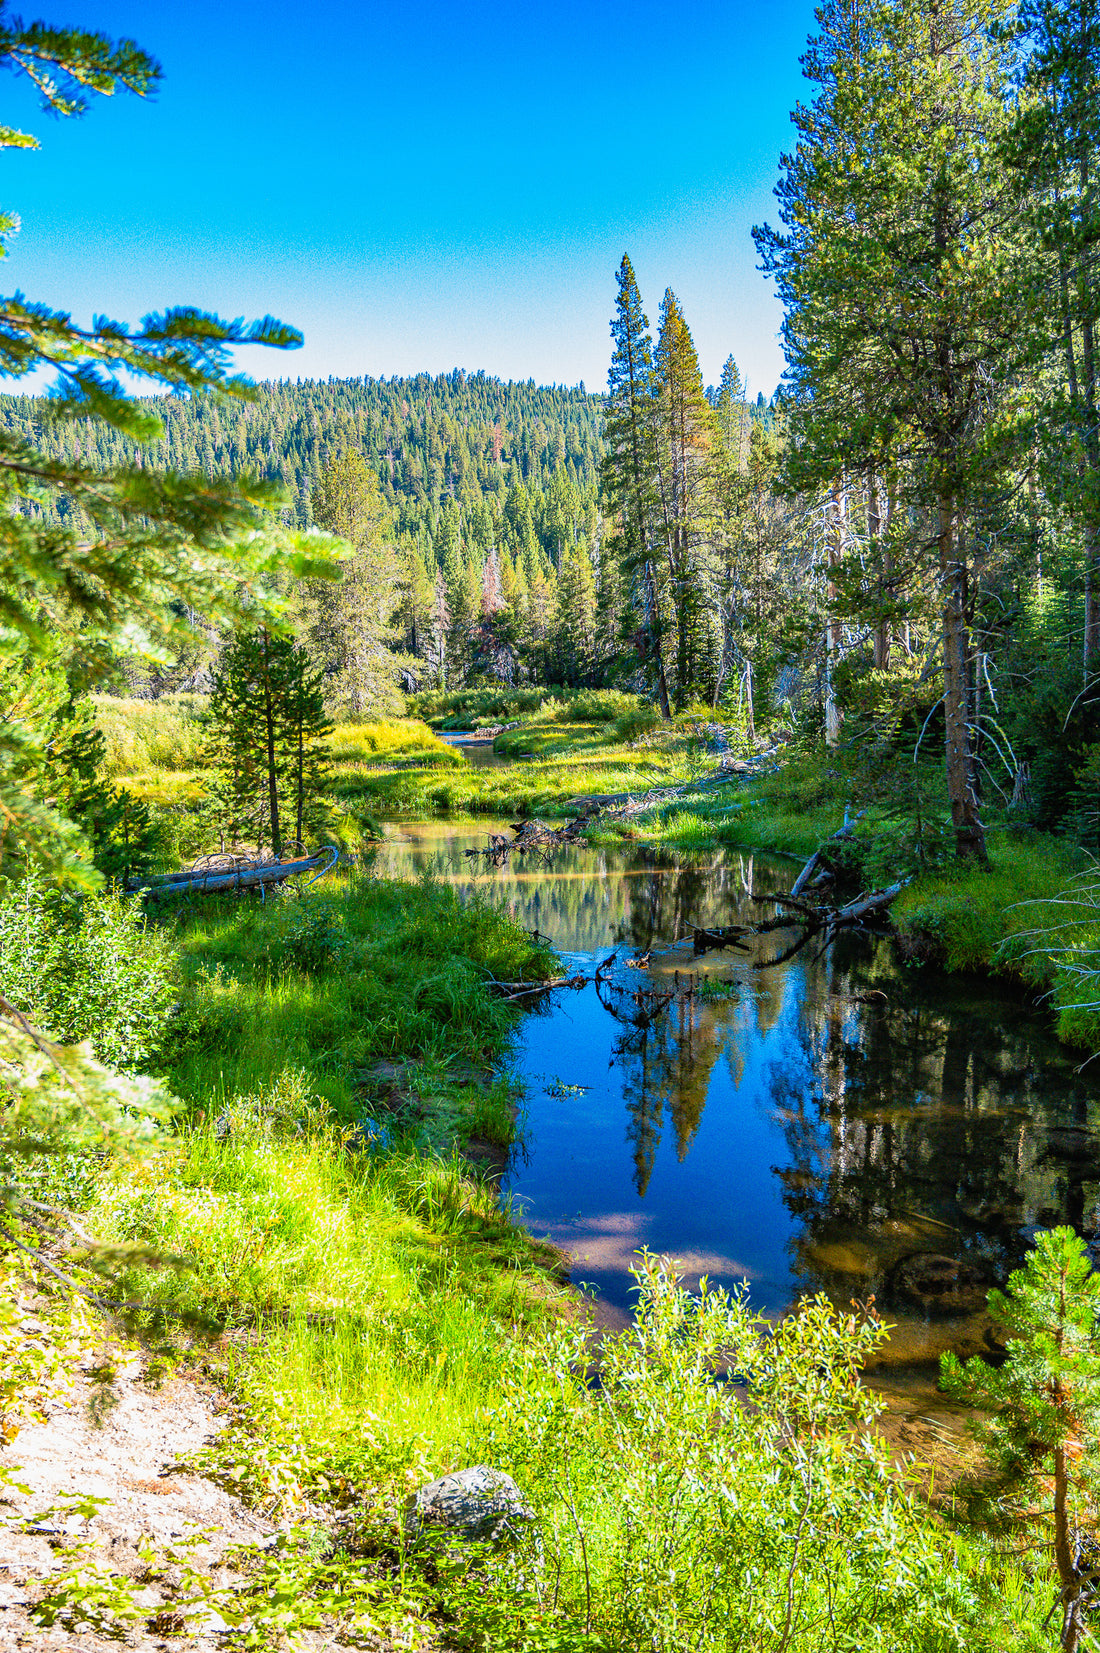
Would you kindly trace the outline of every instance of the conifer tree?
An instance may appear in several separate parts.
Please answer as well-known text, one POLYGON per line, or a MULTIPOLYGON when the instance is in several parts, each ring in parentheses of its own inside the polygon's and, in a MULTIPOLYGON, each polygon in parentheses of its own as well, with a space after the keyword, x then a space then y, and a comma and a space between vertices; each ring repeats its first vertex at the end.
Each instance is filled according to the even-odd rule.
MULTIPOLYGON (((990 1316, 1008 1354, 998 1370, 977 1356, 962 1364, 952 1353, 942 1357, 942 1384, 949 1394, 983 1410, 992 1420, 980 1431, 1008 1482, 1006 1490, 1022 1498, 1027 1526, 1047 1515, 1060 1588, 1055 1604, 1063 1653, 1076 1653, 1083 1639, 1092 1644, 1087 1617, 1096 1594, 1095 1543, 1089 1535, 1100 1509, 1100 1344, 1096 1333, 1100 1319, 1100 1276, 1093 1270, 1084 1240, 1065 1227, 1039 1233, 1025 1267, 1010 1274, 1006 1291, 989 1293, 990 1316)), ((1002 1519, 1013 1508, 1006 1497, 999 1512, 1002 1519)))
MULTIPOLYGON (((232 352, 243 343, 295 348, 302 335, 269 317, 245 326, 185 306, 146 316, 135 329, 101 315, 83 329, 67 313, 18 295, 0 300, 0 375, 18 379, 46 366, 57 376, 57 391, 27 430, 0 424, 0 619, 7 639, 0 651, 8 667, 26 650, 46 656, 62 642, 71 650, 72 670, 86 678, 103 669, 124 627, 131 651, 145 640, 172 641, 194 610, 234 618, 263 590, 276 556, 294 547, 288 536, 273 531, 265 512, 282 501, 282 489, 245 472, 217 479, 136 462, 119 447, 110 463, 89 463, 69 433, 93 420, 118 443, 152 443, 165 431, 158 407, 131 396, 124 381, 138 380, 185 398, 242 399, 253 394, 247 381, 232 371, 232 352)), ((70 118, 85 114, 92 97, 124 90, 143 98, 156 89, 162 71, 133 41, 114 42, 101 33, 31 22, 0 13, 0 67, 31 79, 47 113, 70 118)), ((25 848, 66 861, 71 876, 84 876, 72 852, 79 847, 58 816, 45 813, 18 789, 19 745, 0 727, 0 808, 8 835, 20 836, 25 848)), ((37 149, 34 136, 0 125, 0 148, 37 149)), ((0 257, 18 219, 9 212, 0 215, 0 257)), ((305 573, 309 561, 300 554, 292 566, 305 573)))
POLYGON ((617 276, 616 314, 610 325, 614 348, 608 379, 607 408, 604 431, 607 448, 601 474, 611 508, 618 513, 619 553, 627 586, 632 590, 640 614, 645 663, 654 676, 661 715, 668 719, 672 714, 666 674, 664 630, 655 564, 658 510, 652 418, 655 391, 652 341, 630 258, 624 254, 617 276))
POLYGON ((735 467, 739 468, 742 461, 742 450, 744 419, 744 394, 742 380, 734 358, 730 354, 723 367, 715 405, 717 439, 735 467))
POLYGON ((682 710, 692 693, 713 683, 715 668, 712 619, 714 607, 708 563, 709 533, 713 526, 715 472, 713 463, 714 415, 706 399, 698 357, 678 300, 666 289, 661 311, 661 322, 655 362, 654 445, 661 529, 676 620, 676 705, 682 710))
POLYGON ((377 480, 360 451, 349 450, 332 461, 322 472, 312 494, 314 522, 347 544, 350 553, 340 563, 341 580, 311 580, 303 583, 301 629, 309 654, 322 672, 330 704, 356 715, 396 710, 400 704, 395 685, 401 662, 391 646, 395 641, 394 623, 400 595, 398 562, 386 509, 380 496, 377 480))
POLYGON ((210 793, 211 810, 225 842, 242 842, 261 853, 268 844, 277 858, 283 853, 287 827, 293 822, 295 844, 300 843, 320 804, 327 770, 321 745, 331 726, 325 713, 321 670, 311 666, 306 651, 262 627, 238 634, 220 660, 203 720, 206 730, 205 763, 215 773, 210 793))
POLYGON ((1096 268, 1100 247, 1100 0, 1023 0, 1016 22, 1025 47, 1021 103, 1008 149, 1026 185, 1026 210, 1033 232, 1031 255, 1024 273, 1026 311, 1038 335, 1033 385, 1040 393, 1041 423, 1055 487, 1081 527, 1084 557, 1083 652, 1086 674, 1100 669, 1100 274, 1096 268), (1061 361, 1052 385, 1041 372, 1044 358, 1061 361))
POLYGON ((558 578, 556 596, 556 645, 561 681, 571 686, 590 682, 595 661, 597 633, 597 597, 594 571, 586 549, 582 545, 570 549, 563 558, 558 578))

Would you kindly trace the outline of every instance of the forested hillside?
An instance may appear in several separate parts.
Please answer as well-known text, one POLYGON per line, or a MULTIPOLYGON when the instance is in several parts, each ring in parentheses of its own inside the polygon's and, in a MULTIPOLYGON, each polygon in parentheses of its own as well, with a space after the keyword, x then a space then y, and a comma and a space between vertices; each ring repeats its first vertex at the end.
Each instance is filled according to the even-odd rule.
POLYGON ((593 495, 601 452, 602 398, 583 389, 510 382, 457 370, 448 375, 260 383, 254 401, 230 405, 208 395, 160 397, 148 403, 164 424, 164 439, 139 444, 95 418, 58 426, 42 423, 46 404, 34 397, 0 397, 0 428, 43 443, 51 453, 103 467, 137 461, 163 468, 219 475, 251 472, 282 483, 293 503, 292 510, 301 526, 312 524, 311 491, 328 460, 349 448, 361 451, 377 473, 381 492, 403 531, 433 530, 444 501, 451 499, 471 511, 488 495, 503 502, 521 484, 539 500, 535 515, 551 542, 555 527, 541 515, 542 501, 558 478, 584 500, 593 495))

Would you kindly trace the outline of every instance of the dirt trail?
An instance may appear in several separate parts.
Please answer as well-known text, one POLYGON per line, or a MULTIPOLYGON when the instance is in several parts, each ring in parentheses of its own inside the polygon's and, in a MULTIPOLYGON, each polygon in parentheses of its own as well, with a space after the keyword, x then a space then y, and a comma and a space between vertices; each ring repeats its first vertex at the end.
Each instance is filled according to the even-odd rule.
MULTIPOLYGON (((143 1627, 109 1639, 89 1627, 41 1629, 30 1619, 27 1608, 48 1591, 50 1578, 73 1567, 73 1549, 91 1543, 95 1561, 112 1572, 139 1580, 146 1569, 137 1546, 142 1539, 166 1548, 203 1532, 203 1540, 190 1551, 191 1562, 222 1584, 231 1584, 236 1576, 221 1564, 229 1545, 273 1542, 274 1525, 257 1518, 229 1493, 200 1476, 177 1472, 173 1465, 214 1438, 222 1426, 214 1396, 179 1378, 157 1390, 144 1383, 139 1359, 117 1370, 111 1387, 93 1382, 87 1370, 77 1376, 70 1399, 48 1401, 46 1422, 26 1426, 0 1452, 0 1463, 32 1490, 28 1495, 0 1487, 0 1649, 35 1649, 37 1653, 76 1648, 95 1653, 121 1648, 211 1649, 219 1644, 224 1622, 210 1613, 164 1635, 143 1627), (91 1518, 55 1512, 67 1494, 108 1499, 91 1518)), ((154 1621, 162 1599, 154 1585, 137 1597, 154 1621)))

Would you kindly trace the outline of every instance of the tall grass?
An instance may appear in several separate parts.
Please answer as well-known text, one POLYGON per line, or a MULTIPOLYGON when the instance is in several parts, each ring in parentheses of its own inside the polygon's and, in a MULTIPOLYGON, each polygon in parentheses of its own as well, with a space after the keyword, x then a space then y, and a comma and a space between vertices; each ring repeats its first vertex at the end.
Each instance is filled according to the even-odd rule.
POLYGON ((441 1077, 433 1088, 441 1093, 450 1062, 485 1066, 506 1046, 514 1026, 514 1013, 485 990, 485 979, 535 979, 553 973, 553 956, 530 941, 507 917, 479 901, 462 902, 447 885, 392 883, 354 872, 316 884, 301 897, 228 905, 212 897, 181 913, 180 948, 185 981, 183 1002, 166 1060, 174 1092, 192 1105, 221 1110, 233 1096, 262 1090, 289 1066, 308 1071, 318 1092, 345 1120, 356 1118, 372 1064, 384 1060, 423 1064, 426 1089, 432 1089, 431 1069, 441 1077))
POLYGON ((166 771, 171 774, 199 768, 203 734, 198 717, 206 697, 195 694, 176 694, 148 700, 100 695, 94 698, 96 723, 105 737, 107 773, 112 777, 142 775, 166 771))
POLYGON ((188 1132, 143 1171, 104 1189, 89 1220, 105 1240, 150 1245, 190 1260, 185 1270, 133 1271, 124 1288, 150 1304, 214 1315, 227 1325, 248 1324, 260 1333, 230 1360, 226 1378, 239 1397, 249 1400, 254 1424, 271 1426, 287 1411, 328 1456, 352 1455, 363 1475, 363 1442, 374 1432, 384 1437, 388 1466, 429 1454, 434 1465, 451 1463, 479 1408, 491 1401, 508 1340, 523 1326, 538 1322, 555 1290, 545 1266, 555 1260, 502 1212, 494 1188, 478 1183, 462 1165, 396 1150, 373 1152, 346 1143, 304 1075, 288 1069, 268 1088, 238 1101, 220 1135, 208 1123, 188 1132))
POLYGON ((328 756, 336 767, 367 761, 383 761, 390 758, 410 756, 427 757, 440 764, 460 765, 463 761, 461 754, 433 733, 427 724, 415 718, 361 722, 350 721, 337 723, 327 741, 328 756))

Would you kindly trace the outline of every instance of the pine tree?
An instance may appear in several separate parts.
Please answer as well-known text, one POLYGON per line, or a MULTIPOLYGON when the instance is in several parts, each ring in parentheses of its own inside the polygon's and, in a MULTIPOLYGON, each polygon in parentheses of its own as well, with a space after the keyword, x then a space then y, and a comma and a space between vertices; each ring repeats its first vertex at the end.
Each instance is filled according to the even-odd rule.
POLYGON ((672 717, 666 674, 664 629, 655 565, 656 526, 658 505, 653 446, 652 414, 655 391, 652 341, 630 258, 624 254, 617 276, 616 314, 610 326, 614 347, 609 373, 605 435, 607 450, 601 471, 610 507, 618 513, 619 553, 627 586, 633 591, 641 622, 645 666, 654 674, 661 716, 672 717))
POLYGON ((555 643, 561 681, 571 686, 591 682, 595 661, 597 636, 597 597, 594 571, 586 549, 581 545, 566 552, 559 572, 556 596, 555 643))
POLYGON ((715 664, 711 619, 714 608, 708 552, 714 513, 715 473, 712 458, 714 415, 706 399, 700 367, 691 335, 676 296, 667 289, 663 301, 655 367, 654 443, 661 528, 676 619, 676 705, 682 710, 692 693, 714 683, 715 664))
POLYGON ((1100 668, 1100 273, 1096 270, 1100 244, 1100 0, 1023 0, 1016 22, 1025 47, 1022 99, 1009 149, 1026 183, 1026 207, 1032 230, 1031 255, 1024 273, 1026 306, 1037 332, 1037 365, 1061 357, 1060 367, 1049 389, 1038 372, 1034 382, 1041 395, 1041 422, 1055 486, 1080 524, 1084 546, 1083 652, 1086 675, 1100 668))
MULTIPOLYGON (((9 669, 26 650, 47 657, 63 641, 84 677, 103 670, 122 632, 168 641, 185 631, 189 611, 239 618, 248 595, 260 592, 274 549, 294 543, 273 530, 265 512, 282 502, 282 490, 243 471, 231 479, 164 471, 124 456, 119 442, 149 443, 164 434, 159 407, 128 394, 126 380, 141 379, 185 397, 248 398, 252 388, 232 370, 232 351, 243 343, 287 348, 301 345, 301 335, 268 317, 248 326, 183 307, 149 315, 134 329, 102 316, 83 329, 68 314, 18 295, 0 300, 0 375, 20 379, 45 365, 57 379, 58 389, 34 425, 0 425, 0 615, 6 636, 2 651, 9 669), (111 463, 88 463, 70 433, 94 420, 116 445, 111 463), (40 450, 43 424, 53 452, 40 450)), ((156 89, 162 71, 133 41, 113 42, 101 33, 31 22, 0 15, 0 67, 31 78, 48 113, 80 117, 93 97, 125 90, 143 98, 156 89)), ((59 817, 45 813, 16 785, 20 746, 0 727, 0 812, 28 849, 66 863, 71 876, 87 878, 71 853, 77 846, 59 817)), ((36 149, 35 137, 0 125, 0 148, 36 149)), ((0 257, 18 221, 11 212, 0 214, 0 257)))
POLYGON ((295 844, 300 843, 320 806, 327 770, 321 745, 331 726, 325 714, 321 672, 311 665, 305 650, 263 628, 238 634, 220 661, 204 717, 206 737, 204 758, 214 776, 209 795, 212 814, 225 842, 244 843, 261 854, 268 843, 276 858, 282 855, 287 827, 293 821, 295 844))
MULTIPOLYGON (((1100 1276, 1093 1271, 1085 1242, 1068 1227, 1038 1234, 1024 1269, 1011 1273, 1004 1293, 993 1291, 989 1297, 990 1316, 1008 1351, 1004 1365, 993 1369, 977 1356, 962 1365, 953 1354, 942 1356, 942 1385, 948 1393, 989 1414, 992 1421, 981 1430, 1012 1490, 1026 1499, 1024 1519, 1031 1529, 1038 1514, 1049 1515, 1060 1590, 1054 1609, 1060 1609, 1062 1653, 1076 1653, 1083 1636, 1091 1643, 1086 1615, 1096 1599, 1095 1543, 1090 1537, 1100 1505, 1100 1344, 1096 1333, 1100 1316, 1100 1276)), ((1000 1519, 1011 1509, 1008 1499, 1001 1500, 1000 1519)))
POLYGON ((907 461, 910 509, 923 514, 940 584, 947 785, 958 855, 985 857, 975 743, 967 696, 974 667, 970 629, 973 598, 969 528, 975 507, 997 480, 1013 438, 1021 338, 1013 196, 1003 159, 1011 52, 1000 27, 1010 19, 1010 0, 829 0, 818 12, 821 29, 804 58, 805 72, 821 88, 814 102, 794 112, 801 141, 785 158, 777 194, 785 232, 755 231, 766 268, 776 277, 786 312, 783 332, 794 395, 795 479, 802 485, 834 486, 844 474, 894 455, 907 461))
POLYGON ((312 493, 313 520, 345 543, 350 552, 339 564, 341 580, 307 580, 302 586, 301 631, 310 655, 322 672, 329 703, 356 715, 396 711, 400 704, 395 685, 402 662, 391 646, 396 641, 394 624, 400 597, 399 568, 387 513, 380 496, 377 479, 359 451, 347 451, 323 470, 312 493))
POLYGON ((740 468, 745 425, 744 392, 740 373, 731 354, 723 366, 715 404, 717 438, 725 454, 729 457, 735 468, 740 468))

